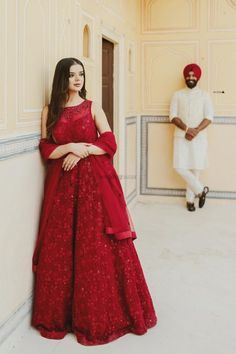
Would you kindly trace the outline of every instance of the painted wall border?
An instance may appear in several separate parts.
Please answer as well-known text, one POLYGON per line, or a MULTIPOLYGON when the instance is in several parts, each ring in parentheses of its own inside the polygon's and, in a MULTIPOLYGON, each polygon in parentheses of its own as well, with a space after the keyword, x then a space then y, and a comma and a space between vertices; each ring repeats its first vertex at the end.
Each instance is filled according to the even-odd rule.
POLYGON ((137 116, 131 116, 125 118, 125 158, 124 165, 125 163, 124 172, 125 192, 126 198, 128 205, 137 195, 137 170, 138 166, 137 155, 138 150, 137 143, 137 116), (136 172, 134 176, 127 176, 127 163, 128 165, 127 156, 127 127, 130 125, 135 125, 136 127, 136 172), (128 195, 126 194, 127 188, 127 180, 130 179, 135 179, 135 187, 128 195))
POLYGON ((38 133, 33 133, 35 134, 30 134, 17 136, 4 139, 0 139, 0 160, 3 160, 11 158, 16 156, 22 154, 33 152, 38 149, 39 140, 40 138, 40 134, 38 133))
MULTIPOLYGON (((140 184, 140 195, 152 195, 177 197, 185 195, 185 189, 159 188, 149 188, 147 185, 147 181, 148 161, 147 156, 148 148, 147 144, 148 138, 148 123, 152 122, 159 123, 166 123, 170 124, 169 117, 167 116, 157 116, 141 115, 141 147, 140 176, 141 179, 140 184)), ((236 199, 236 191, 209 191, 208 197, 214 199, 236 199)), ((227 124, 236 125, 236 117, 221 117, 215 116, 213 124, 227 124)))

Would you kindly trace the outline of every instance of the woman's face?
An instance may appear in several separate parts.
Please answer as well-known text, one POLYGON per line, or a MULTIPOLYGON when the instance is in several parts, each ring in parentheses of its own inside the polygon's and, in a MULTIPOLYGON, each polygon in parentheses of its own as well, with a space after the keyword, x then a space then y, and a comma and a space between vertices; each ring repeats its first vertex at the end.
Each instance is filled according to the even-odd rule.
POLYGON ((70 66, 69 75, 69 86, 68 88, 69 92, 79 92, 82 88, 84 84, 84 72, 82 66, 78 64, 77 64, 70 66))

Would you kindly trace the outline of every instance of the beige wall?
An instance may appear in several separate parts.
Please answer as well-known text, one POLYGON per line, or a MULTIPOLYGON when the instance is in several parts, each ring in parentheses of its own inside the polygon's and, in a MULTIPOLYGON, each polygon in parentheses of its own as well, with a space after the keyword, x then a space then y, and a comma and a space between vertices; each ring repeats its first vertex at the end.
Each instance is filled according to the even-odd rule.
MULTIPOLYGON (((137 114, 138 78, 138 67, 137 63, 140 10, 139 2, 135 0, 35 0, 0 0, 0 41, 1 45, 0 58, 0 137, 5 140, 0 142, 0 160, 12 154, 11 158, 0 161, 0 178, 1 200, 0 209, 1 221, 0 274, 1 290, 0 324, 6 320, 30 295, 32 283, 31 260, 37 230, 42 194, 43 176, 43 167, 38 154, 28 142, 27 149, 32 154, 25 154, 24 136, 30 136, 34 144, 38 138, 41 108, 48 102, 52 78, 57 61, 63 57, 78 56, 84 63, 86 68, 88 97, 101 103, 101 56, 103 36, 115 43, 115 131, 120 148, 115 161, 123 182, 125 178, 125 155, 124 151, 125 117, 131 114, 137 114), (83 57, 83 29, 87 25, 89 29, 89 58, 83 57)), ((131 173, 129 167, 126 173, 131 173)))
MULTIPOLYGON (((226 0, 174 0, 170 1, 160 0, 141 0, 142 19, 140 49, 141 61, 141 84, 140 88, 141 114, 147 117, 152 116, 167 118, 171 96, 174 91, 184 87, 182 72, 184 66, 191 62, 198 62, 202 69, 202 77, 198 85, 209 92, 214 102, 215 116, 220 117, 221 124, 214 124, 209 129, 209 153, 210 167, 204 172, 203 179, 205 184, 209 184, 211 190, 218 192, 229 191, 236 192, 236 168, 229 156, 236 153, 236 140, 232 137, 236 136, 236 90, 235 86, 236 76, 235 64, 236 58, 236 2, 226 0)), ((144 188, 147 193, 158 193, 158 189, 163 188, 171 189, 184 188, 182 181, 172 169, 172 150, 173 130, 170 124, 163 124, 161 119, 155 118, 146 127, 148 138, 147 155, 143 157, 148 161, 146 170, 147 176, 144 188), (148 187, 153 189, 148 191, 148 187)), ((215 121, 219 123, 219 117, 215 121)))

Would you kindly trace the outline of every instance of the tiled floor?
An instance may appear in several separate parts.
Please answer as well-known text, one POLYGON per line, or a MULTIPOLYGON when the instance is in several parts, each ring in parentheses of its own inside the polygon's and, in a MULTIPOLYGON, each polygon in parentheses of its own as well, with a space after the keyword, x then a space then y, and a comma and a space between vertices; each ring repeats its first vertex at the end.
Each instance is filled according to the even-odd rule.
POLYGON ((203 209, 199 209, 194 213, 187 212, 181 203, 168 204, 161 202, 136 204, 132 212, 138 234, 138 238, 135 243, 155 305, 159 319, 159 324, 142 337, 129 334, 107 345, 92 347, 85 347, 77 343, 73 335, 68 335, 61 341, 43 339, 35 330, 30 329, 9 354, 75 354, 80 353, 109 354, 236 354, 236 348, 236 246, 236 207, 235 202, 225 204, 208 201, 203 209))

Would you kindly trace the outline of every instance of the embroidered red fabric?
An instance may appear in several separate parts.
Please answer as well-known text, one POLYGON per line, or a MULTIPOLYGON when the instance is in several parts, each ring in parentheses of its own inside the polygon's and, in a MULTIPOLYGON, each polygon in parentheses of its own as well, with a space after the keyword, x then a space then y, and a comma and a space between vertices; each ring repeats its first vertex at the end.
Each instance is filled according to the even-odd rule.
MULTIPOLYGON (((113 133, 98 138, 96 128, 91 113, 91 101, 87 100, 78 106, 65 108, 53 131, 58 145, 70 142, 87 142, 95 144, 105 150, 108 154, 97 156, 90 156, 82 160, 70 171, 64 171, 61 166, 63 159, 49 160, 38 236, 33 257, 33 268, 35 276, 32 318, 31 325, 39 330, 42 336, 51 339, 62 339, 69 331, 75 334, 78 342, 85 345, 94 345, 107 343, 129 332, 142 335, 151 327, 155 325, 157 321, 152 301, 133 242, 135 235, 128 213, 119 180, 111 162, 111 157, 116 149, 113 133)), ((40 151, 46 161, 57 145, 41 140, 40 151)))

